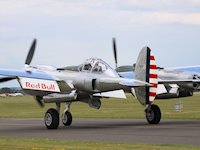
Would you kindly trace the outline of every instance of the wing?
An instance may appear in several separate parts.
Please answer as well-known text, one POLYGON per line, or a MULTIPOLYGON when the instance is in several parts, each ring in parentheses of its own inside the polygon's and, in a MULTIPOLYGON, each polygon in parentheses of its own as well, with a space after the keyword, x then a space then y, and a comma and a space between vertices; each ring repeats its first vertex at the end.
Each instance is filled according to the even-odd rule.
POLYGON ((126 71, 128 72, 118 72, 119 75, 124 78, 133 79, 135 78, 135 72, 131 71, 126 71))
POLYGON ((26 93, 33 95, 46 95, 50 93, 59 93, 63 91, 70 91, 74 88, 73 87, 70 83, 66 83, 66 82, 54 77, 54 76, 48 74, 44 72, 36 71, 38 72, 31 72, 20 70, 11 70, 1 69, 0 71, 0 75, 5 76, 7 77, 4 77, 0 78, 0 82, 4 82, 9 81, 15 79, 17 79, 22 89, 26 91, 26 93))
POLYGON ((172 68, 168 68, 166 69, 172 70, 181 71, 190 73, 195 74, 199 74, 200 76, 200 66, 199 65, 197 66, 192 66, 180 67, 172 68))
POLYGON ((51 76, 45 73, 39 72, 29 72, 21 70, 12 70, 4 69, 0 69, 0 75, 4 76, 8 76, 4 78, 1 78, 3 83, 5 81, 2 79, 7 79, 5 78, 10 79, 8 78, 13 79, 17 79, 19 77, 34 78, 39 79, 50 80, 54 80, 56 79, 51 76))
POLYGON ((56 69, 59 70, 64 70, 73 71, 77 71, 78 73, 79 69, 79 66, 66 66, 68 67, 58 68, 56 69))
POLYGON ((188 83, 196 84, 200 84, 200 80, 198 79, 191 79, 193 80, 187 79, 189 80, 160 80, 159 79, 158 84, 190 84, 188 83))

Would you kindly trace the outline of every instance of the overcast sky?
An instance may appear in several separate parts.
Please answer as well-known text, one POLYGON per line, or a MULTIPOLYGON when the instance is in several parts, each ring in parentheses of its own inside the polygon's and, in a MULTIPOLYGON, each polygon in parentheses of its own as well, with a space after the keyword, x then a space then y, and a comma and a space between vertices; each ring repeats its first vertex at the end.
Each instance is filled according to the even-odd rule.
POLYGON ((0 0, 0 68, 12 68, 19 69, 23 68, 26 56, 31 43, 34 38, 38 39, 37 49, 32 64, 49 64, 58 67, 73 65, 77 65, 83 62, 86 58, 95 57, 101 58, 114 67, 114 62, 112 48, 112 37, 116 37, 117 41, 118 57, 119 65, 131 65, 136 61, 138 53, 143 46, 149 46, 155 55, 158 65, 165 67, 170 67, 192 65, 196 65, 200 64, 200 0, 107 0, 34 0, 30 1, 24 0, 0 0))

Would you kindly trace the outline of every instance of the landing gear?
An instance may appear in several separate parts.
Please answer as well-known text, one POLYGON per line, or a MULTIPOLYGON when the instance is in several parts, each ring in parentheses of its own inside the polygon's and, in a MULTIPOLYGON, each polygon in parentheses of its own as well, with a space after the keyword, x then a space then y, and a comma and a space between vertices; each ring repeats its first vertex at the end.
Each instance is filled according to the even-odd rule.
POLYGON ((45 115, 44 120, 45 124, 48 129, 57 129, 59 124, 59 114, 57 110, 52 108, 48 110, 45 115))
POLYGON ((149 124, 158 124, 160 121, 161 117, 161 113, 160 109, 157 105, 151 104, 153 105, 149 105, 147 109, 145 110, 146 114, 146 118, 149 124))
POLYGON ((70 126, 72 122, 72 116, 70 112, 69 111, 65 111, 62 116, 62 122, 64 126, 70 126))
MULTIPOLYGON (((60 110, 60 103, 56 103, 56 107, 57 105, 56 109, 52 108, 49 109, 46 113, 44 119, 45 124, 48 129, 57 129, 59 125, 59 120, 60 120, 59 116, 60 110)), ((66 106, 66 108, 62 116, 62 121, 63 125, 68 126, 70 126, 72 122, 72 114, 69 112, 71 103, 67 103, 66 106)))
POLYGON ((62 122, 64 126, 70 126, 72 122, 72 114, 70 112, 70 107, 71 103, 66 103, 66 108, 63 114, 62 115, 62 122))

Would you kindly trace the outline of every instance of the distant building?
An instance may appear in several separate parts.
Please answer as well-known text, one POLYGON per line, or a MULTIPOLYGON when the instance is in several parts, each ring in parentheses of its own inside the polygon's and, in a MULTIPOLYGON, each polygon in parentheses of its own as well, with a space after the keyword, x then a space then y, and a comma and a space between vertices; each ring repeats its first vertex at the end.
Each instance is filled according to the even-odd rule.
POLYGON ((0 97, 12 96, 16 97, 14 96, 21 96, 25 95, 25 92, 19 87, 4 87, 0 89, 0 97))

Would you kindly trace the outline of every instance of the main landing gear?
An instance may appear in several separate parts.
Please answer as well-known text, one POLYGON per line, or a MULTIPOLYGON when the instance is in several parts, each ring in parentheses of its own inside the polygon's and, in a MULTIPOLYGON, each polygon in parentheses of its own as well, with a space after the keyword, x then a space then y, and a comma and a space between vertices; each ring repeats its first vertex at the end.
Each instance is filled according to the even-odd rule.
POLYGON ((158 124, 160 122, 161 118, 161 113, 160 109, 157 105, 151 104, 153 105, 149 105, 145 111, 146 113, 146 118, 149 124, 158 124))
MULTIPOLYGON (((60 108, 60 103, 56 103, 57 108, 56 109, 52 108, 49 109, 46 113, 44 119, 45 124, 48 129, 57 129, 59 125, 60 117, 59 118, 60 108)), ((63 125, 68 126, 70 126, 72 122, 72 115, 69 110, 70 110, 70 104, 72 103, 67 103, 66 106, 66 108, 63 114, 62 115, 62 121, 63 125)))

